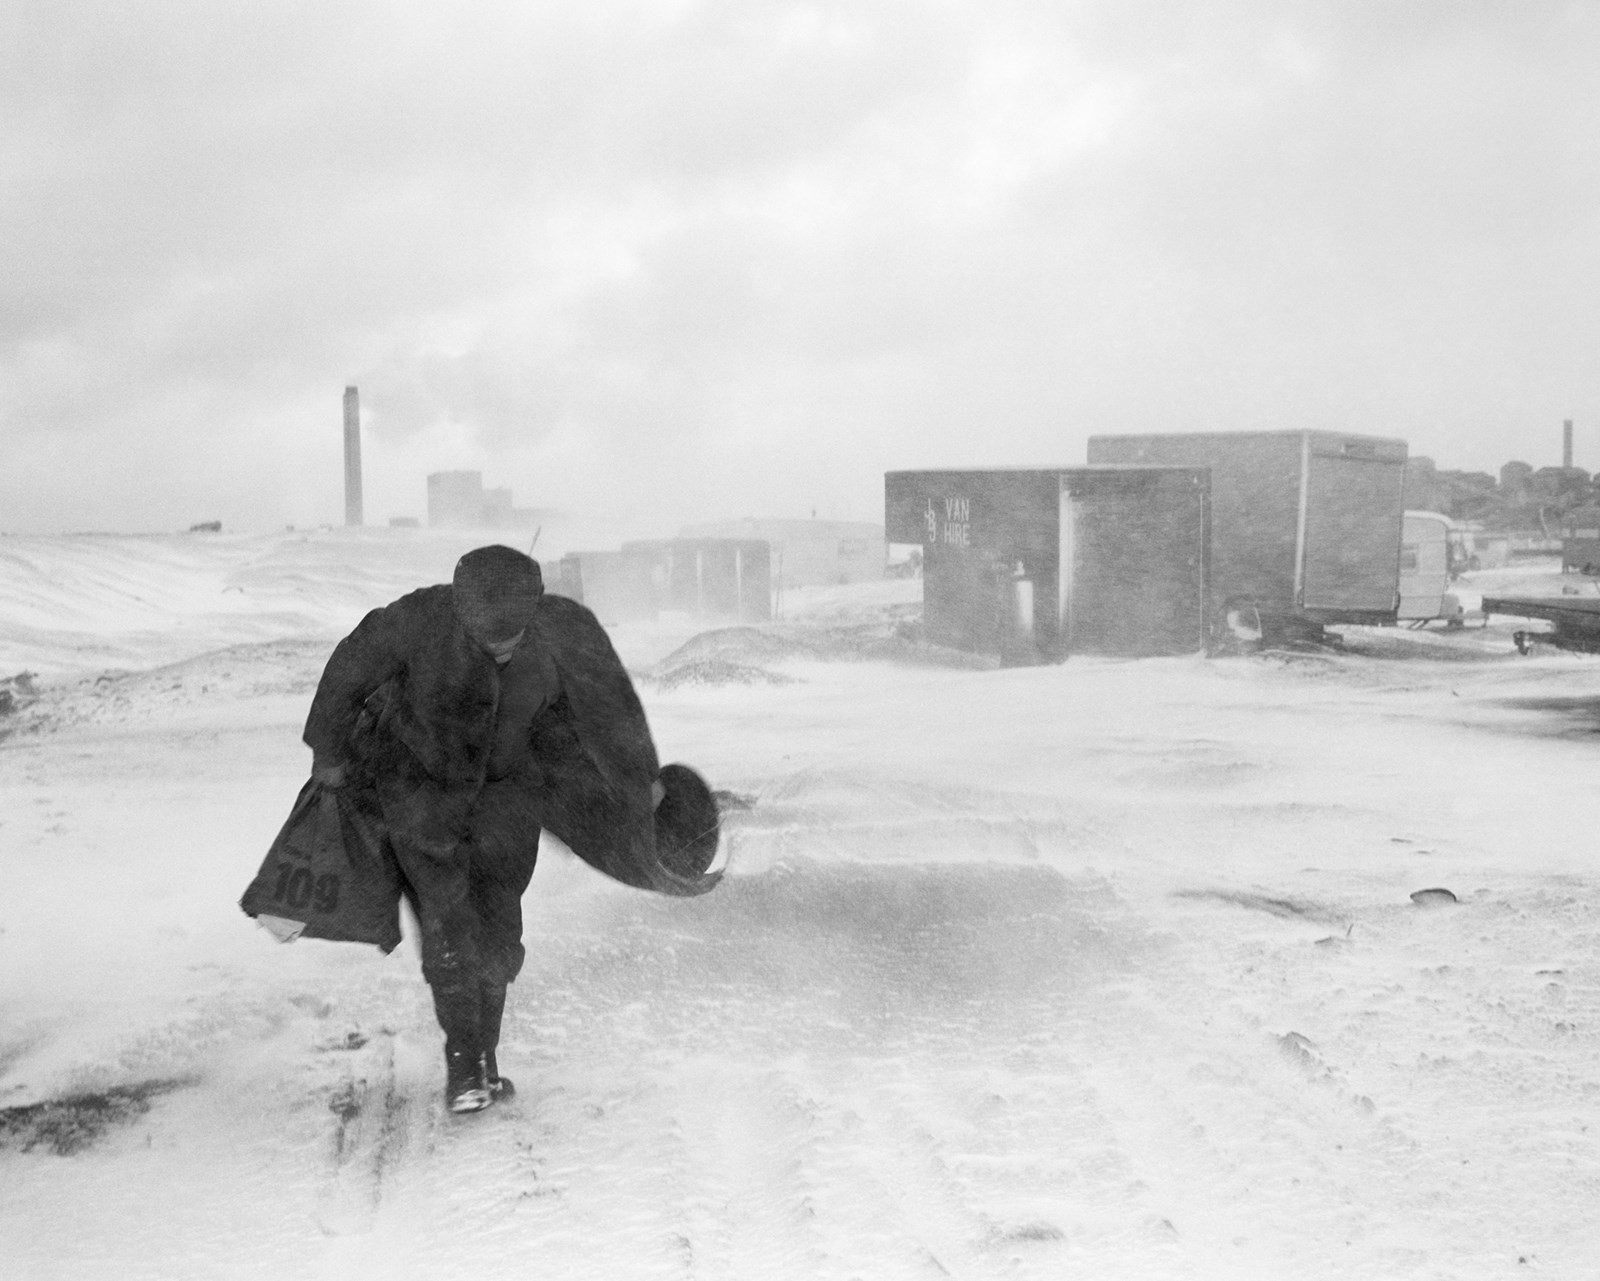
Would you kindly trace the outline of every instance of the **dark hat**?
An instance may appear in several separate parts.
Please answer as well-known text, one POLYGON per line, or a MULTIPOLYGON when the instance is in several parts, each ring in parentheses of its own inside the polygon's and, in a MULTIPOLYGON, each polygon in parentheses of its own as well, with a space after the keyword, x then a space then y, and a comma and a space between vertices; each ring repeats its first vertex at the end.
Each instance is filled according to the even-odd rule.
POLYGON ((452 580, 453 603, 458 617, 475 638, 486 643, 510 639, 527 626, 543 590, 542 576, 538 563, 523 553, 502 545, 491 545, 468 552, 457 561, 452 580))

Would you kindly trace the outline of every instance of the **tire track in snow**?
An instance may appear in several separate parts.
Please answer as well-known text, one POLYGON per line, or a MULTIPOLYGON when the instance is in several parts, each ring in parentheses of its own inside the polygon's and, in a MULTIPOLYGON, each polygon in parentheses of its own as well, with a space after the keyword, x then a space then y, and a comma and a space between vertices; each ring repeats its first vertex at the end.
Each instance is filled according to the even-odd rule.
POLYGON ((314 1218, 323 1232, 334 1237, 370 1231, 384 1199, 389 1175, 428 1146, 433 1120, 426 1092, 430 1083, 419 1054, 397 1052, 397 1037, 386 1030, 376 1036, 330 1098, 329 1107, 334 1117, 330 1178, 319 1196, 314 1218))

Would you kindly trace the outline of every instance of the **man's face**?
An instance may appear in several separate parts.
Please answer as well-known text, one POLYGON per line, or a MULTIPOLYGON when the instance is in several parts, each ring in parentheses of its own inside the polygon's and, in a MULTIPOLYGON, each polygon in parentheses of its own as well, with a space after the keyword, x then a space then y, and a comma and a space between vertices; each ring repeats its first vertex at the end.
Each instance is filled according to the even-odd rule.
POLYGON ((493 641, 478 640, 484 649, 492 656, 497 664, 503 665, 509 661, 515 650, 526 634, 526 629, 522 629, 512 636, 503 640, 493 641))

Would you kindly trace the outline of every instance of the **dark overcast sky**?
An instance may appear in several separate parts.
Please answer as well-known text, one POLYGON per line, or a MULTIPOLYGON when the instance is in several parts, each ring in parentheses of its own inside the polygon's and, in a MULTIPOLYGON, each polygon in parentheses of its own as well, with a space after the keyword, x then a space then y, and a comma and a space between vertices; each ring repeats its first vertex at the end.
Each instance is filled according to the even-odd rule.
POLYGON ((241 529, 342 520, 339 401, 348 382, 363 395, 369 522, 423 512, 426 472, 472 466, 527 505, 626 510, 658 522, 762 514, 882 519, 882 471, 898 467, 1081 462, 1091 431, 1328 427, 1402 437, 1447 468, 1559 463, 1562 418, 1577 420, 1578 465, 1600 469, 1600 4, 1467 0, 1141 0, 564 3, 72 3, 0 0, 0 425, 0 530, 177 529, 210 517, 241 529))

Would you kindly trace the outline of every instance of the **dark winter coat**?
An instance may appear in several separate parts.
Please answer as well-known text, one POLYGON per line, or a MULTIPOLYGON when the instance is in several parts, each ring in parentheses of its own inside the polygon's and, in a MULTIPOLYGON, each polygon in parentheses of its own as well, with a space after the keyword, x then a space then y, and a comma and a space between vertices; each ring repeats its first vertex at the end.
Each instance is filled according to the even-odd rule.
MULTIPOLYGON (((303 734, 318 769, 344 763, 354 785, 374 788, 389 822, 421 840, 448 842, 459 829, 489 774, 502 672, 456 618, 449 585, 423 588, 371 613, 334 649, 315 695, 303 734)), ((660 770, 641 702, 605 631, 589 610, 566 597, 546 595, 539 602, 531 627, 512 659, 537 705, 512 775, 534 793, 541 825, 594 867, 629 885, 676 894, 701 894, 716 880, 681 876, 664 866, 656 850, 652 787, 660 770)))

